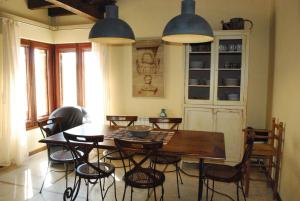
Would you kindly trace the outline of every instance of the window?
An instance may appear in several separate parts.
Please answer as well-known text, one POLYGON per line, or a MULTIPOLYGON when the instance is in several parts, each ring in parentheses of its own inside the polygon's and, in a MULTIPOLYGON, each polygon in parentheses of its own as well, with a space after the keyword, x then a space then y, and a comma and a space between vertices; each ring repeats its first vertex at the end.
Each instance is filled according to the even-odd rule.
POLYGON ((58 80, 57 93, 57 99, 56 101, 59 106, 78 106, 76 105, 85 106, 85 65, 90 65, 87 62, 91 53, 91 43, 83 43, 81 44, 65 44, 55 45, 56 65, 56 80, 58 80))
POLYGON ((61 52, 59 56, 60 60, 60 65, 61 77, 60 81, 61 85, 62 103, 63 106, 72 105, 77 105, 77 73, 76 56, 76 52, 61 52))
MULTIPOLYGON (((91 65, 91 43, 54 45, 21 39, 20 58, 23 69, 26 69, 26 76, 27 80, 26 91, 23 96, 27 96, 27 121, 26 123, 27 129, 37 126, 37 120, 48 118, 49 114, 56 108, 69 105, 74 106, 78 105, 83 106, 85 105, 85 66, 91 65)), ((88 74, 94 73, 89 71, 88 74)))
POLYGON ((26 124, 27 128, 36 126, 36 121, 40 119, 47 118, 54 107, 52 99, 53 95, 53 90, 51 90, 53 85, 52 80, 53 75, 52 66, 52 46, 48 44, 26 40, 21 39, 21 43, 20 54, 21 64, 26 70, 26 75, 27 85, 26 89, 27 99, 27 120, 26 124))
POLYGON ((48 94, 47 73, 47 50, 44 49, 34 48, 34 67, 35 85, 36 109, 37 117, 47 116, 49 114, 48 105, 49 107, 48 100, 48 94))

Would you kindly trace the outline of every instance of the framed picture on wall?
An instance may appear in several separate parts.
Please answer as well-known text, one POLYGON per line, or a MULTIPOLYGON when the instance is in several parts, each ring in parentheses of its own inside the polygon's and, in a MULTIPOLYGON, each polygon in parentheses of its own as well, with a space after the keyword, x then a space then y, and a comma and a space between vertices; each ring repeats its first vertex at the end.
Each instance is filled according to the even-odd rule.
POLYGON ((134 97, 164 97, 164 79, 163 56, 163 42, 159 39, 153 39, 151 40, 137 40, 133 48, 133 78, 132 89, 134 97))

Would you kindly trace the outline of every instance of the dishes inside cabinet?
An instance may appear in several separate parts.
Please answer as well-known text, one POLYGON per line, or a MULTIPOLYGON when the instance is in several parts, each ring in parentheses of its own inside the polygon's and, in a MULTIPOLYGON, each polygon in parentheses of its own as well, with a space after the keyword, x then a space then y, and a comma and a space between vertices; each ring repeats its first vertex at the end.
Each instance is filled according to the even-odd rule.
POLYGON ((227 95, 228 100, 237 101, 241 100, 240 99, 239 94, 235 93, 231 93, 227 95))
POLYGON ((194 60, 196 61, 191 61, 190 64, 190 68, 204 68, 205 62, 203 61, 198 61, 194 60))
POLYGON ((189 81, 189 85, 198 85, 199 83, 198 79, 190 78, 189 81))
POLYGON ((224 85, 227 86, 239 86, 239 79, 237 78, 225 78, 223 81, 224 85))
POLYGON ((190 50, 193 52, 210 52, 211 50, 211 43, 203 43, 199 44, 193 44, 190 46, 190 50))

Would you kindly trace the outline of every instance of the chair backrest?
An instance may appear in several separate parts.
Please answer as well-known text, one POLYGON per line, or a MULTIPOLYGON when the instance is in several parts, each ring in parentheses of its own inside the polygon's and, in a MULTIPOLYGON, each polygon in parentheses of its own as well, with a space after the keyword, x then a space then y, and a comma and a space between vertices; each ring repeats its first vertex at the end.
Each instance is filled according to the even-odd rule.
POLYGON ((252 130, 252 135, 248 136, 246 144, 246 146, 243 157, 240 163, 238 163, 235 167, 242 171, 244 171, 246 168, 246 164, 249 159, 253 149, 254 136, 254 132, 252 130))
POLYGON ((161 129, 162 128, 158 125, 161 124, 171 124, 171 127, 170 125, 169 130, 178 130, 180 123, 182 123, 182 118, 149 118, 149 123, 151 123, 154 129, 155 128, 161 129))
POLYGON ((57 127, 57 131, 60 132, 61 132, 61 124, 63 120, 63 118, 61 117, 54 117, 56 118, 52 118, 45 120, 41 120, 37 121, 39 127, 44 138, 52 135, 55 134, 52 129, 55 125, 57 127))
MULTIPOLYGON (((274 140, 276 140, 276 141, 273 146, 276 152, 277 161, 278 159, 280 162, 281 158, 282 151, 283 137, 284 127, 283 122, 279 122, 274 125, 275 129, 274 134, 274 140)), ((279 163, 278 161, 277 163, 279 163)))
POLYGON ((86 164, 91 168, 100 173, 105 174, 105 172, 104 171, 100 169, 100 162, 102 158, 100 156, 100 152, 98 148, 98 144, 104 140, 104 136, 102 135, 76 135, 65 132, 63 132, 63 134, 67 142, 67 146, 71 152, 75 161, 75 165, 86 164), (96 163, 90 162, 89 157, 89 153, 95 148, 96 148, 97 154, 97 159, 96 163))
MULTIPOLYGON (((44 138, 48 137, 55 134, 52 129, 54 125, 55 127, 56 125, 58 133, 59 132, 61 132, 61 123, 63 119, 62 117, 58 117, 49 119, 43 120, 41 120, 37 121, 39 127, 44 138)), ((64 146, 59 145, 47 144, 47 150, 48 160, 52 160, 50 156, 53 153, 59 150, 65 149, 64 148, 64 146)))
POLYGON ((120 122, 127 122, 126 128, 127 127, 135 124, 133 123, 136 121, 137 121, 138 116, 121 116, 111 115, 107 115, 106 118, 108 122, 109 120, 109 125, 112 126, 124 126, 122 125, 117 124, 120 122))
MULTIPOLYGON (((115 138, 114 141, 122 159, 122 161, 125 173, 128 172, 131 172, 142 169, 142 165, 150 158, 148 157, 157 157, 158 151, 163 145, 163 141, 151 142, 131 141, 119 139, 115 138), (127 158, 133 163, 133 167, 132 168, 131 166, 129 171, 127 171, 125 164, 125 159, 127 158), (133 154, 128 154, 129 152, 142 153, 141 155, 142 159, 138 161, 133 157, 133 154)), ((153 168, 155 170, 156 166, 155 164, 153 168)))
POLYGON ((255 129, 251 127, 248 127, 242 131, 244 131, 244 137, 245 141, 250 135, 254 138, 254 141, 264 141, 273 146, 274 147, 276 147, 279 142, 280 144, 282 140, 283 124, 282 122, 278 123, 276 123, 276 118, 272 118, 272 123, 271 128, 270 130, 266 129, 255 129), (276 145, 275 143, 276 141, 276 145))
POLYGON ((61 124, 61 129, 58 129, 57 125, 54 124, 51 129, 52 131, 52 133, 57 133, 61 131, 64 131, 69 129, 83 124, 84 122, 84 120, 87 116, 87 112, 81 107, 66 106, 58 108, 51 113, 49 117, 50 119, 52 118, 61 117, 63 118, 61 124))

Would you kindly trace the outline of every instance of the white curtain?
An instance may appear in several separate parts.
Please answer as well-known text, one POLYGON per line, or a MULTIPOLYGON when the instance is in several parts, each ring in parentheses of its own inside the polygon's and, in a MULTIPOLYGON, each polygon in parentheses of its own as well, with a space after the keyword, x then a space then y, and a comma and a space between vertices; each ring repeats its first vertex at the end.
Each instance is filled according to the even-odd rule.
POLYGON ((85 105, 92 123, 101 124, 105 124, 106 119, 105 118, 106 114, 108 114, 109 110, 109 75, 108 50, 108 46, 98 43, 92 43, 92 52, 90 62, 86 65, 85 70, 85 76, 86 88, 85 92, 86 100, 85 105))
POLYGON ((25 124, 26 114, 26 92, 26 69, 22 69, 19 61, 20 39, 18 35, 18 24, 10 19, 3 18, 2 21, 2 59, 2 63, 0 72, 1 88, 0 123, 0 166, 7 166, 11 164, 21 165, 28 155, 25 124))

